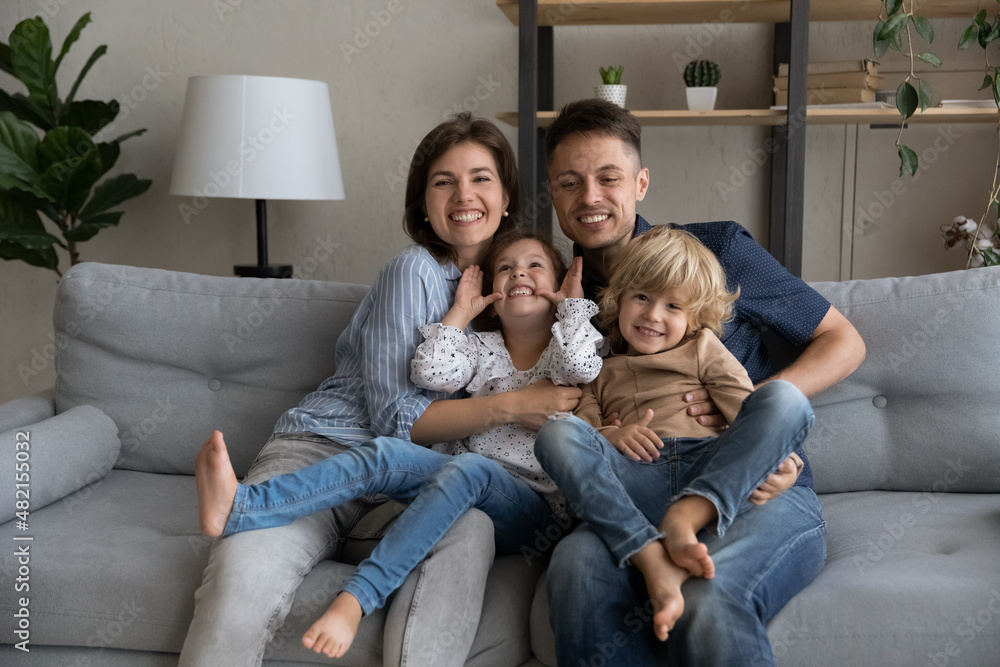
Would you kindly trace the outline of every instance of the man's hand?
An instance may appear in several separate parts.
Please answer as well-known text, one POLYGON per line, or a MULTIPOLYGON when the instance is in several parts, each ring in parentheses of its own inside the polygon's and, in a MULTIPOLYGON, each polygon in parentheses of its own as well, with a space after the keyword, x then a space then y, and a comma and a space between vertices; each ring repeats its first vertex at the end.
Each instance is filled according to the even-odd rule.
POLYGON ((569 268, 558 292, 552 292, 543 288, 537 290, 536 294, 547 299, 554 304, 558 306, 565 298, 584 298, 584 292, 582 286, 582 257, 575 257, 569 268))
POLYGON ((641 460, 649 462, 659 457, 659 451, 663 446, 662 440, 648 426, 654 415, 654 410, 648 409, 643 417, 637 422, 624 426, 619 426, 615 431, 605 432, 604 436, 621 452, 630 458, 637 461, 641 460))
POLYGON ((442 324, 462 329, 466 328, 472 320, 492 304, 503 297, 502 293, 497 292, 487 296, 482 296, 483 278, 483 271, 476 265, 471 265, 463 273, 456 289, 456 293, 453 305, 442 320, 442 324))
POLYGON ((512 420, 524 426, 534 430, 540 429, 550 416, 558 412, 570 412, 578 405, 582 392, 578 387, 557 386, 547 379, 543 379, 516 391, 507 394, 513 402, 510 408, 512 420))
POLYGON ((725 416, 721 414, 718 408, 712 400, 707 390, 703 388, 688 392, 683 399, 688 404, 687 414, 694 417, 698 423, 711 429, 718 433, 722 432, 729 426, 725 416))
POLYGON ((804 463, 799 456, 794 453, 779 465, 776 472, 769 476, 765 482, 752 493, 749 498, 750 502, 759 506, 779 496, 793 486, 804 467, 804 463))

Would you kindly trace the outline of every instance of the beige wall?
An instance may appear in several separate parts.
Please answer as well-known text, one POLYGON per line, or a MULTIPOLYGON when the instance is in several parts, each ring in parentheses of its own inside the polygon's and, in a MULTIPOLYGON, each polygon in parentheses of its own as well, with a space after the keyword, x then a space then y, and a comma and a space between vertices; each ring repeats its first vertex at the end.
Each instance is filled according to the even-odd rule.
MULTIPOLYGON (((61 67, 60 89, 64 95, 84 60, 98 44, 109 44, 109 53, 93 68, 77 98, 128 99, 129 111, 116 121, 122 132, 145 126, 149 133, 126 143, 117 168, 155 181, 149 193, 127 204, 120 228, 105 230, 81 248, 83 259, 228 276, 233 264, 255 262, 252 201, 216 200, 198 215, 186 221, 178 206, 191 201, 167 194, 187 77, 200 74, 255 74, 319 79, 329 83, 347 195, 340 202, 270 202, 271 262, 295 263, 297 274, 318 279, 366 283, 407 240, 401 230, 402 187, 394 176, 407 164, 417 140, 459 104, 491 119, 497 111, 516 109, 517 32, 489 0, 374 0, 370 2, 331 0, 4 0, 0 8, 0 32, 5 40, 18 20, 37 14, 45 15, 58 46, 80 14, 90 10, 94 19, 61 67), (380 14, 385 24, 359 48, 353 42, 380 14), (309 258, 329 242, 340 244, 328 260, 316 263, 309 258)), ((684 108, 684 92, 674 53, 686 61, 693 43, 702 42, 703 56, 719 61, 723 74, 718 107, 766 107, 770 102, 771 25, 702 26, 563 28, 556 29, 556 106, 592 94, 599 65, 624 64, 630 108, 684 108)), ((768 167, 758 169, 731 193, 719 188, 766 143, 769 131, 755 127, 649 129, 644 134, 644 153, 653 184, 641 210, 652 222, 733 219, 743 222, 759 240, 766 241, 768 167)), ((0 401, 34 392, 53 384, 51 315, 56 275, 18 262, 0 261, 0 401)), ((840 278, 845 129, 809 128, 806 278, 840 278)), ((867 54, 869 26, 858 23, 813 26, 813 59, 842 59, 867 54)), ((13 80, 0 73, 0 85, 10 90, 13 80)), ((517 130, 501 126, 513 143, 517 130)))

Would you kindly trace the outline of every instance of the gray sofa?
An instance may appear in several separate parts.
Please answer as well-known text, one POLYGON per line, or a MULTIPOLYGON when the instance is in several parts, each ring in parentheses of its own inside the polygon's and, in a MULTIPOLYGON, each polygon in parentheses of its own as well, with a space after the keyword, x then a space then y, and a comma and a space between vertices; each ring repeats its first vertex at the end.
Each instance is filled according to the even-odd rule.
MULTIPOLYGON (((225 431, 238 474, 247 470, 278 416, 332 372, 332 345, 366 288, 313 281, 221 278, 119 266, 81 264, 68 271, 59 288, 55 309, 58 384, 53 391, 0 405, 0 465, 7 490, 0 511, 0 663, 7 665, 175 665, 187 629, 210 542, 198 535, 192 467, 195 453, 212 427, 225 431), (30 490, 30 515, 16 516, 14 471, 24 462, 21 488, 30 490)), ((778 665, 994 665, 1000 656, 1000 354, 1000 268, 928 276, 814 285, 855 323, 867 342, 868 359, 850 379, 814 398, 817 423, 807 443, 828 527, 829 553, 826 569, 768 626, 778 665)), ((468 665, 555 664, 540 564, 511 554, 497 558, 489 581, 483 618, 468 665)), ((309 573, 267 655, 269 666, 330 662, 302 648, 298 638, 329 601, 352 566, 328 560, 309 573)), ((381 665, 382 611, 362 631, 341 665, 381 665)), ((356 563, 372 545, 349 543, 343 559, 356 563)))

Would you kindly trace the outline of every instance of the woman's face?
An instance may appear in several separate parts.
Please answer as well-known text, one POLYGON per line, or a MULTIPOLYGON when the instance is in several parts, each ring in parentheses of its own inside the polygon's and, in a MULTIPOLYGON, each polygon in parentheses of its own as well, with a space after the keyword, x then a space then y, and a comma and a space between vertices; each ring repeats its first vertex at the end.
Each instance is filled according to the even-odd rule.
POLYGON ((430 167, 424 201, 424 210, 435 233, 456 251, 458 268, 462 270, 480 261, 499 226, 509 200, 503 188, 496 165, 490 152, 479 144, 469 142, 454 146, 437 159, 430 167))

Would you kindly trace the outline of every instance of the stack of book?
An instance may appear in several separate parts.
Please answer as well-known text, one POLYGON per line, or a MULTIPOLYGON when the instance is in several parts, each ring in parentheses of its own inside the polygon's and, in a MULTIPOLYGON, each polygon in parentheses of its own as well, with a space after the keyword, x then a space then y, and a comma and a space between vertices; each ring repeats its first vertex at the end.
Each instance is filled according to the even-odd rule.
MULTIPOLYGON (((876 90, 880 88, 884 78, 878 75, 878 62, 866 59, 860 60, 815 63, 807 64, 807 104, 811 105, 874 102, 876 90)), ((779 66, 778 76, 774 77, 775 106, 787 105, 788 97, 788 64, 782 62, 779 66)))

